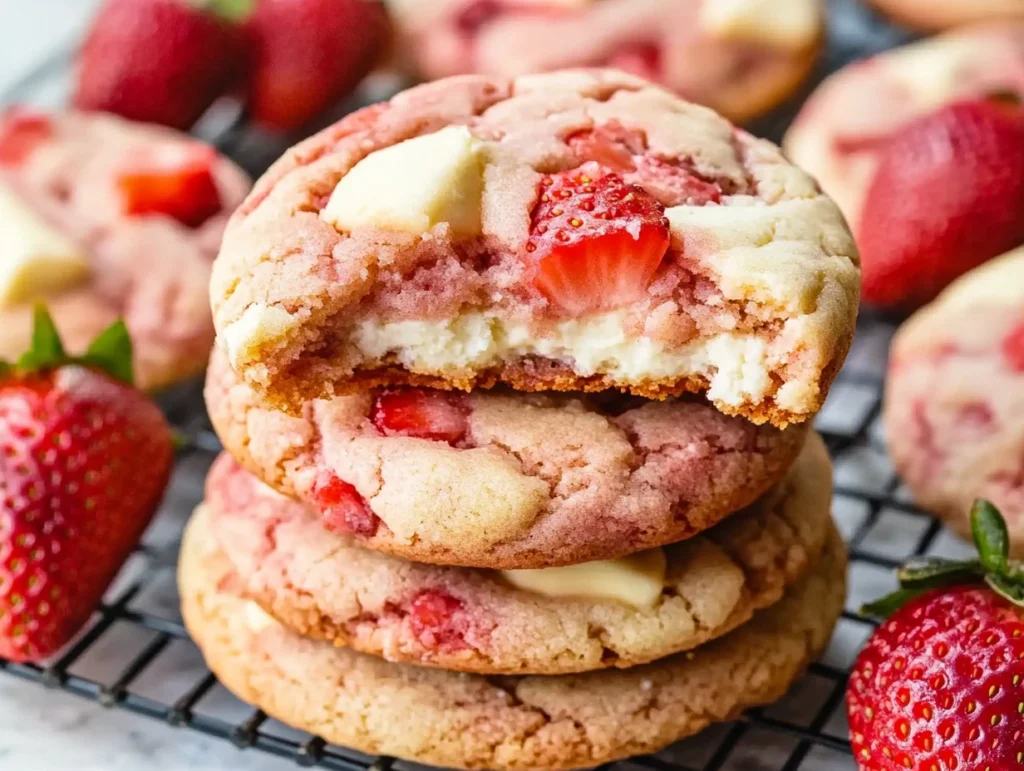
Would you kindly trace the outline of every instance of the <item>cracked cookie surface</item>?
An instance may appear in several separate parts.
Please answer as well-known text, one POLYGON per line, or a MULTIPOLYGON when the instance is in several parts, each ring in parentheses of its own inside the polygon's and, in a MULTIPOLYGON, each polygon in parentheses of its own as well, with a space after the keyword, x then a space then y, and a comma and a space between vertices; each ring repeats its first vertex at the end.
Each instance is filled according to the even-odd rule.
MULTIPOLYGON (((318 518, 300 504, 272 491, 223 455, 215 465, 209 480, 207 498, 192 527, 210 532, 238 578, 237 590, 294 631, 388 659, 489 674, 559 674, 613 667, 626 668, 698 646, 746 622, 755 611, 777 602, 786 590, 816 564, 832 529, 830 463, 822 441, 814 435, 786 480, 753 505, 692 539, 665 548, 660 590, 652 601, 628 603, 618 598, 576 594, 579 589, 547 596, 515 586, 501 571, 433 566, 405 561, 361 548, 349 538, 325 532, 318 518)), ((630 577, 618 575, 615 580, 620 585, 630 577)))
POLYGON ((298 417, 271 408, 215 354, 207 374, 206 401, 215 428, 232 457, 264 482, 319 512, 326 527, 358 539, 363 546, 421 562, 489 568, 539 568, 612 558, 690 537, 752 502, 782 478, 799 453, 807 433, 805 425, 781 430, 724 415, 706 404, 683 400, 652 402, 621 396, 513 394, 482 390, 466 395, 423 389, 383 389, 308 403, 298 417))
POLYGON ((186 626, 213 671, 229 690, 282 722, 360 751, 448 767, 521 771, 586 768, 619 758, 657 751, 714 723, 735 719, 744 709, 778 700, 826 645, 844 604, 846 554, 840 538, 832 537, 818 566, 780 601, 728 635, 692 651, 631 669, 556 676, 488 677, 395 663, 302 637, 280 625, 257 606, 232 594, 233 570, 209 533, 194 525, 186 532, 178 574, 186 626))
MULTIPOLYGON (((0 309, 0 358, 13 361, 28 347, 32 326, 33 299, 44 298, 69 351, 81 354, 102 329, 122 317, 133 340, 136 384, 153 390, 202 373, 215 336, 207 299, 210 270, 229 216, 250 189, 250 179, 230 161, 191 137, 162 127, 129 123, 113 116, 72 112, 49 115, 14 107, 0 115, 0 192, 9 189, 26 209, 80 250, 88 268, 80 280, 69 282, 58 291, 29 292, 24 301, 0 309)), ((6 212, 0 227, 10 230, 17 226, 6 212)))
POLYGON ((977 496, 992 500, 1004 513, 1015 554, 1024 555, 1024 246, 978 268, 951 284, 936 300, 906 321, 893 339, 886 382, 884 412, 887 441, 893 464, 921 507, 943 519, 970 540, 969 509, 977 496))
POLYGON ((503 383, 522 391, 620 389, 651 398, 690 392, 705 393, 720 411, 782 426, 808 420, 820 406, 853 338, 859 287, 857 250, 841 214, 810 177, 786 161, 776 146, 742 132, 712 112, 616 70, 581 70, 514 78, 463 76, 420 86, 348 117, 292 149, 267 172, 233 218, 215 267, 210 294, 220 343, 243 380, 294 411, 307 399, 381 385, 416 385, 466 390, 503 383))

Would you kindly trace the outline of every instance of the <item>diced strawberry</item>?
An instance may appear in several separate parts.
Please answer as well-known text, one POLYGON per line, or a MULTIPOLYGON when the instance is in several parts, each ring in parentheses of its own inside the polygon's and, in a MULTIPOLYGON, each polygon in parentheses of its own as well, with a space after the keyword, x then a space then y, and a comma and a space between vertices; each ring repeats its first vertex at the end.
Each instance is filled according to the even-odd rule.
POLYGON ((425 590, 417 594, 410 603, 408 619, 410 628, 420 643, 429 648, 459 649, 465 646, 465 637, 468 626, 463 603, 449 594, 435 590, 425 590))
POLYGON ((365 500, 352 485, 331 474, 326 474, 317 483, 314 490, 314 499, 321 512, 324 523, 328 529, 345 534, 353 534, 365 537, 371 537, 376 534, 381 521, 370 509, 365 500))
POLYGON ((638 42, 623 47, 609 58, 607 66, 620 69, 642 78, 655 82, 660 81, 663 75, 662 58, 662 51, 659 45, 649 42, 638 42))
POLYGON ((53 125, 50 116, 24 108, 16 107, 8 110, 0 117, 0 166, 16 166, 24 162, 38 146, 53 136, 53 125))
POLYGON ((703 205, 720 202, 723 192, 719 184, 702 178, 682 161, 672 162, 649 156, 644 156, 636 159, 637 172, 633 179, 648 189, 664 203, 671 201, 671 205, 703 205))
POLYGON ((454 393, 422 388, 383 391, 376 398, 372 414, 373 423, 384 435, 400 435, 446 442, 453 445, 463 440, 468 430, 468 409, 463 395, 454 393))
POLYGON ((605 172, 593 163, 582 168, 546 177, 541 184, 540 199, 532 215, 531 234, 526 247, 527 257, 536 267, 534 284, 561 312, 572 315, 615 308, 642 298, 666 255, 670 242, 669 227, 662 206, 641 188, 626 184, 618 174, 605 172))
POLYGON ((646 149, 646 137, 644 132, 626 128, 616 121, 611 121, 591 129, 577 132, 567 138, 567 143, 581 162, 593 161, 613 171, 626 173, 636 170, 635 157, 643 154, 646 149))
POLYGON ((1013 371, 1020 373, 1024 373, 1024 321, 1022 321, 1004 338, 1002 346, 1003 355, 1006 360, 1013 371))
POLYGON ((161 214, 174 218, 189 227, 197 227, 222 210, 220 195, 213 173, 217 153, 212 148, 196 143, 183 144, 168 144, 158 149, 135 153, 128 161, 118 177, 117 184, 121 195, 123 211, 128 215, 142 215, 161 214))

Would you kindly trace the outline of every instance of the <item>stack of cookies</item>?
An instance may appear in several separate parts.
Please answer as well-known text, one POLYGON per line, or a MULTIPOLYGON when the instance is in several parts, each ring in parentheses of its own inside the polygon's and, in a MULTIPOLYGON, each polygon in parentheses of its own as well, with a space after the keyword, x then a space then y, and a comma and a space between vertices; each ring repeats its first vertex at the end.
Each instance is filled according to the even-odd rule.
POLYGON ((502 769, 574 769, 651 751, 780 696, 824 646, 844 601, 845 550, 830 520, 831 469, 822 441, 807 429, 847 351, 854 329, 859 279, 855 246, 836 206, 773 146, 736 129, 721 117, 620 72, 588 70, 508 79, 470 76, 438 81, 359 112, 292 149, 262 179, 231 221, 214 273, 211 292, 219 342, 208 373, 207 404, 227 452, 215 465, 183 545, 180 581, 185 621, 212 669, 230 690, 282 721, 355 749, 444 766, 502 769))

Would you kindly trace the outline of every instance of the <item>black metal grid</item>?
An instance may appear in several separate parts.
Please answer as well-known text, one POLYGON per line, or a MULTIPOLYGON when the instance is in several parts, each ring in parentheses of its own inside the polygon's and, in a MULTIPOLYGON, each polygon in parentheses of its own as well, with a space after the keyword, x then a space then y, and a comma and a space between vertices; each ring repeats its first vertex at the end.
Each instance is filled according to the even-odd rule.
MULTIPOLYGON (((85 632, 63 653, 43 667, 0 660, 0 671, 90 699, 107 707, 123 709, 293 760, 299 765, 354 771, 412 770, 418 767, 392 758, 366 756, 281 727, 261 712, 235 703, 224 715, 205 707, 220 685, 200 662, 173 696, 149 693, 139 685, 171 650, 183 645, 195 651, 174 608, 173 590, 165 591, 175 563, 183 513, 198 501, 199 488, 196 482, 187 491, 173 487, 163 515, 174 535, 162 541, 149 533, 85 632), (129 657, 117 656, 117 665, 97 674, 80 665, 116 631, 118 639, 131 641, 129 657), (161 583, 166 596, 154 606, 141 600, 161 583)), ((958 549, 936 521, 913 509, 887 463, 881 431, 880 415, 885 356, 893 325, 887 319, 862 317, 852 352, 817 423, 836 466, 835 511, 851 552, 851 608, 891 587, 891 570, 906 556, 958 549)), ((871 622, 849 609, 844 613, 832 646, 780 704, 751 711, 734 723, 717 727, 658 754, 601 766, 607 770, 716 771, 723 769, 853 769, 843 711, 843 698, 849 666, 857 647, 871 630, 871 622)), ((848 61, 903 41, 905 34, 881 22, 853 0, 833 0, 829 48, 818 77, 848 61)), ((166 395, 160 400, 172 424, 190 441, 177 460, 182 473, 198 481, 221 447, 203 410, 200 384, 191 384, 166 395)), ((236 117, 202 133, 251 172, 259 172, 281 149, 250 130, 236 117)), ((0 102, 27 98, 42 81, 66 77, 73 53, 61 50, 18 83, 0 102)), ((753 129, 777 140, 796 107, 796 102, 753 129)))

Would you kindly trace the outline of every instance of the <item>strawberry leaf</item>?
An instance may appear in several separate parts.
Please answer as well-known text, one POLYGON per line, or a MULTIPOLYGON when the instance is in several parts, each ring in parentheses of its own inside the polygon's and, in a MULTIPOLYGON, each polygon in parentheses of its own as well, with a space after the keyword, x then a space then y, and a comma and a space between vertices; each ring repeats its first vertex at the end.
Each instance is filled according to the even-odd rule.
POLYGON ((924 593, 928 589, 915 589, 901 588, 888 595, 861 607, 860 614, 864 616, 879 618, 886 618, 908 602, 924 593))
POLYGON ((204 8, 227 22, 238 23, 245 21, 254 11, 256 0, 203 0, 202 4, 204 8))
POLYGON ((1006 573, 1009 551, 1009 538, 1005 521, 996 507, 988 500, 978 499, 973 504, 970 515, 972 535, 982 563, 988 573, 1001 574, 1006 573))
POLYGON ((78 363, 103 370, 112 377, 129 385, 133 384, 132 343, 127 328, 122 320, 118 320, 104 330, 93 340, 84 356, 75 359, 78 363))
POLYGON ((999 574, 990 574, 985 577, 986 584, 995 592, 1012 603, 1020 607, 1024 607, 1024 582, 1019 578, 1011 577, 999 574))
POLYGON ((37 305, 34 310, 32 339, 30 348, 18 359, 17 366, 20 370, 33 371, 58 367, 67 362, 68 358, 53 320, 45 306, 37 305))
POLYGON ((906 563, 896 572, 902 588, 909 589, 927 589, 950 585, 974 582, 985 575, 982 563, 978 560, 957 561, 939 558, 917 558, 906 563))

